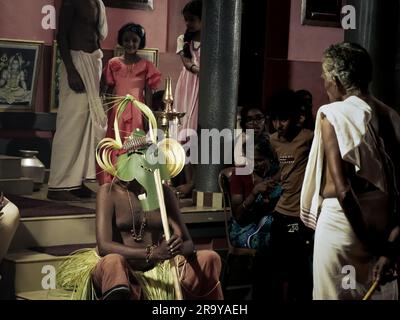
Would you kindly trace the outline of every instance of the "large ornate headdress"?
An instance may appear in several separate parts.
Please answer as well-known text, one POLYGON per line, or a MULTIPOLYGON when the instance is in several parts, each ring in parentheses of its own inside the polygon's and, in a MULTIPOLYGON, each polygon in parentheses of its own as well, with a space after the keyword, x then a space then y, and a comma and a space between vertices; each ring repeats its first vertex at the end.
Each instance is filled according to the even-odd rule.
POLYGON ((148 211, 158 209, 159 205, 157 197, 154 175, 159 172, 161 180, 167 180, 175 176, 183 169, 185 161, 185 153, 183 148, 175 139, 167 138, 157 141, 157 122, 150 108, 130 95, 128 95, 118 101, 116 116, 114 123, 115 139, 109 138, 103 139, 98 145, 96 153, 96 159, 100 167, 105 171, 123 181, 127 182, 135 180, 145 188, 146 192, 146 197, 141 197, 140 199, 143 210, 148 211), (118 126, 118 120, 130 102, 142 112, 148 120, 149 126, 149 130, 147 136, 143 131, 138 129, 131 133, 123 144, 118 126), (117 156, 117 160, 114 164, 112 160, 115 153, 117 156))

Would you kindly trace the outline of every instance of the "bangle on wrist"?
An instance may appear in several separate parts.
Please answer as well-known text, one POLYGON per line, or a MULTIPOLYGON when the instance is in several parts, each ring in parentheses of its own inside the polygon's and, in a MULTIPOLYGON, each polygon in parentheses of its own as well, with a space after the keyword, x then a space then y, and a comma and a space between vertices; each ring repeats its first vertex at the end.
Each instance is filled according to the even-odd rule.
POLYGON ((152 258, 153 250, 158 246, 154 245, 148 245, 146 248, 146 263, 150 263, 150 261, 152 258))
POLYGON ((193 73, 193 67, 197 66, 194 64, 192 64, 189 69, 189 71, 193 73))

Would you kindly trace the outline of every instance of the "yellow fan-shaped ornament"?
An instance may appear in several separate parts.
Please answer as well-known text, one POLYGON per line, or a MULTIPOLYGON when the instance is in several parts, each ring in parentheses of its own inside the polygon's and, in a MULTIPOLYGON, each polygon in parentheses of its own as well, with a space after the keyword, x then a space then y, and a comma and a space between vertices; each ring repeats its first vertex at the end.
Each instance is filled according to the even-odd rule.
POLYGON ((185 152, 183 148, 180 143, 173 139, 169 138, 165 138, 158 143, 157 146, 165 155, 166 165, 168 171, 171 177, 172 178, 176 176, 181 172, 184 167, 185 163, 185 152))

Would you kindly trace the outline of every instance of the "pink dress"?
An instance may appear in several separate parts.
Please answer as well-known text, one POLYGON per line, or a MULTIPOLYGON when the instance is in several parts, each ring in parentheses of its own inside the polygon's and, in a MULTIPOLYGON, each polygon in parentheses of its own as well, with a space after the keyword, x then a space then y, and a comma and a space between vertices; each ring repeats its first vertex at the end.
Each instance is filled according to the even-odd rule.
MULTIPOLYGON (((151 61, 143 59, 132 65, 127 65, 123 62, 121 57, 115 57, 109 60, 103 71, 104 77, 107 85, 114 88, 114 95, 119 96, 124 96, 128 93, 144 103, 144 91, 146 84, 152 89, 156 89, 160 82, 161 78, 161 74, 151 61)), ((142 115, 140 111, 130 103, 126 108, 119 120, 119 129, 122 142, 137 128, 144 130, 142 115)), ((115 105, 108 113, 108 125, 106 137, 115 138, 114 123, 117 109, 115 105)), ((99 183, 103 184, 107 182, 111 182, 113 177, 105 173, 98 172, 99 179, 99 183)))
MULTIPOLYGON (((186 112, 185 116, 181 119, 182 125, 180 128, 179 140, 183 142, 187 140, 188 136, 187 129, 191 129, 197 132, 198 120, 198 112, 199 90, 199 76, 189 71, 183 66, 183 67, 178 80, 175 92, 174 105, 177 112, 186 112)), ((192 55, 192 62, 196 65, 200 67, 200 42, 192 41, 190 46, 190 50, 192 55)), ((183 35, 178 37, 177 44, 177 54, 183 50, 183 35)))

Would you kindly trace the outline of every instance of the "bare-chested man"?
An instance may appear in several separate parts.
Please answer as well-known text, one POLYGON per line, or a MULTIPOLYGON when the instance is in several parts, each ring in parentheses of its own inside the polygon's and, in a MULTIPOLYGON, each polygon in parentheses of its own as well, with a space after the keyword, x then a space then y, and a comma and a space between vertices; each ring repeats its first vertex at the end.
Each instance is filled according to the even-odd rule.
POLYGON ((380 281, 380 290, 374 291, 373 299, 398 299, 397 283, 391 276, 398 251, 400 223, 395 203, 399 200, 395 181, 398 185, 400 168, 396 152, 400 145, 400 116, 394 111, 369 94, 368 88, 372 78, 372 62, 366 50, 357 44, 343 43, 330 46, 323 55, 323 79, 331 104, 321 107, 318 113, 314 140, 303 184, 301 199, 301 217, 306 224, 316 229, 315 236, 313 274, 314 282, 314 299, 362 299, 375 279, 380 281), (371 211, 375 225, 369 225, 366 217, 371 211), (380 223, 385 227, 377 230, 380 223), (390 165, 391 159, 394 164, 394 168, 390 165))
POLYGON ((107 36, 107 26, 104 5, 101 0, 64 0, 62 4, 59 19, 59 28, 57 38, 63 62, 60 73, 60 92, 59 99, 60 103, 57 118, 57 129, 53 142, 48 197, 49 199, 65 201, 73 201, 93 196, 93 192, 82 183, 86 179, 95 179, 95 150, 97 142, 104 137, 106 122, 106 116, 99 95, 99 89, 102 66, 102 53, 99 42, 107 36))
POLYGON ((219 300, 223 299, 222 289, 219 280, 221 268, 221 261, 219 256, 216 252, 209 250, 201 250, 196 253, 192 239, 182 219, 177 198, 169 187, 164 187, 165 204, 172 235, 167 242, 164 237, 160 210, 144 211, 141 206, 139 196, 147 192, 136 180, 128 183, 117 180, 112 184, 103 184, 99 189, 97 196, 96 225, 96 236, 99 253, 102 257, 92 272, 93 283, 101 298, 107 300, 132 299, 137 300, 143 297, 140 285, 133 275, 132 271, 144 271, 152 269, 162 262, 178 255, 179 278, 183 293, 185 299, 208 300, 219 300))

